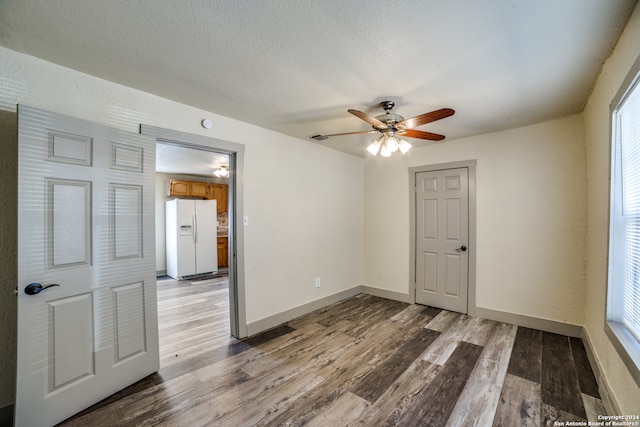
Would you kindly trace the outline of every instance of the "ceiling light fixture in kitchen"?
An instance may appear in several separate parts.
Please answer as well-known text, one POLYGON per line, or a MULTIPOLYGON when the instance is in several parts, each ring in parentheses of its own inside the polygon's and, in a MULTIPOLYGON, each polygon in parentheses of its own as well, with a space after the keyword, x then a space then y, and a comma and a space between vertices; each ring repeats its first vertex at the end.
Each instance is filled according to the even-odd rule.
POLYGON ((213 172, 214 176, 218 177, 219 178, 228 178, 229 174, 229 170, 227 166, 221 166, 213 172))

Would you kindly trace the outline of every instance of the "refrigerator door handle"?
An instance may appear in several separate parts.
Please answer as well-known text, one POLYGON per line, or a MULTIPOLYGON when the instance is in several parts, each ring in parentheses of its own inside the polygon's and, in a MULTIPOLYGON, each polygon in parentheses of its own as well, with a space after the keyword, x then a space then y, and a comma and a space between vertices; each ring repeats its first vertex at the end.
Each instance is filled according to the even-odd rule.
POLYGON ((192 213, 193 231, 193 243, 196 244, 197 244, 197 213, 195 212, 192 213))

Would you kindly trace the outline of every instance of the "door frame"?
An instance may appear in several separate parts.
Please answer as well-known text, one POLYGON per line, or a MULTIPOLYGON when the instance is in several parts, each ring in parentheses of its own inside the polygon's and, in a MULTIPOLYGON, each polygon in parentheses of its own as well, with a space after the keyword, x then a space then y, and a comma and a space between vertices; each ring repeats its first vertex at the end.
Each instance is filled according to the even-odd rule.
POLYGON ((475 317, 476 309, 476 173, 477 159, 429 165, 409 167, 410 215, 410 266, 409 303, 416 304, 416 266, 417 262, 416 243, 416 199, 417 173, 462 168, 468 169, 468 188, 469 206, 468 219, 469 223, 468 250, 468 271, 467 314, 475 317))
POLYGON ((228 271, 229 275, 229 310, 231 335, 237 338, 243 338, 247 336, 244 259, 243 200, 244 145, 228 141, 141 124, 139 133, 156 137, 156 143, 174 144, 182 147, 222 153, 229 155, 229 232, 229 249, 230 259, 228 271))

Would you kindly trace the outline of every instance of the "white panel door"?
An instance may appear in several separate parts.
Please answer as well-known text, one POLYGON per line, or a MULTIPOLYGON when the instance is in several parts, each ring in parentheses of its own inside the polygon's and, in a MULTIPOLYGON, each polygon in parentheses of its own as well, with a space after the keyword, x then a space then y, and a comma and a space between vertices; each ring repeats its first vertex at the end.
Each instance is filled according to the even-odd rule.
POLYGON ((416 303, 423 304, 467 314, 468 276, 468 253, 467 249, 469 228, 468 221, 468 168, 460 168, 416 173, 416 202, 416 303))
POLYGON ((57 423, 157 370, 159 366, 155 278, 154 231, 154 182, 155 142, 153 138, 119 131, 95 124, 26 107, 18 106, 19 130, 18 317, 18 349, 16 415, 16 426, 45 426, 57 423))

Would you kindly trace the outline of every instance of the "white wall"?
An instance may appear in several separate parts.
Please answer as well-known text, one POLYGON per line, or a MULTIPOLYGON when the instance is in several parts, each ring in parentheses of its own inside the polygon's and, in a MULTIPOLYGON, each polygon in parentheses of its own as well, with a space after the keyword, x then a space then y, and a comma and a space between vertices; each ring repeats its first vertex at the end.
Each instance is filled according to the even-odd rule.
POLYGON ((640 391, 604 332, 608 242, 609 196, 609 160, 610 156, 609 105, 635 60, 640 56, 640 7, 637 6, 612 54, 605 64, 583 114, 584 114, 587 155, 588 185, 588 214, 586 301, 586 329, 607 382, 620 408, 622 414, 640 414, 640 391))
MULTIPOLYGON (((439 143, 412 150, 404 156, 397 154, 391 158, 369 157, 365 163, 365 285, 402 293, 409 293, 410 237, 409 167, 475 159, 477 163, 476 195, 477 199, 477 247, 471 249, 477 253, 476 288, 476 303, 478 307, 580 325, 584 322, 584 285, 586 217, 585 153, 582 116, 575 115, 527 127, 439 143)), ((459 110, 456 114, 471 114, 459 110)))
MULTIPOLYGON (((104 124, 137 133, 140 123, 217 138, 245 145, 244 214, 249 216, 250 224, 245 231, 245 278, 247 323, 255 321, 361 284, 362 280, 363 202, 363 160, 308 141, 297 139, 96 78, 0 47, 0 110, 15 112, 18 103, 104 124), (213 129, 205 130, 199 124, 205 116, 213 121, 213 129), (321 289, 314 288, 314 279, 321 276, 321 289)), ((0 392, 0 407, 12 402, 13 389, 3 382, 0 392)), ((12 309, 15 299, 8 298, 0 300, 0 310, 12 309)), ((13 360, 14 355, 4 355, 0 365, 13 375, 13 367, 3 362, 13 360)), ((15 336, 13 331, 9 331, 8 338, 15 336)), ((5 286, 12 290, 11 283, 5 286)))
POLYGON ((263 141, 250 147, 252 154, 245 154, 245 197, 244 214, 249 217, 249 225, 245 229, 245 270, 247 277, 247 300, 248 322, 264 318, 274 313, 362 284, 363 254, 363 209, 364 203, 363 162, 361 158, 336 152, 316 144, 304 144, 299 141, 289 142, 283 139, 267 144, 263 141), (321 288, 315 290, 314 283, 315 277, 321 277, 321 288))

